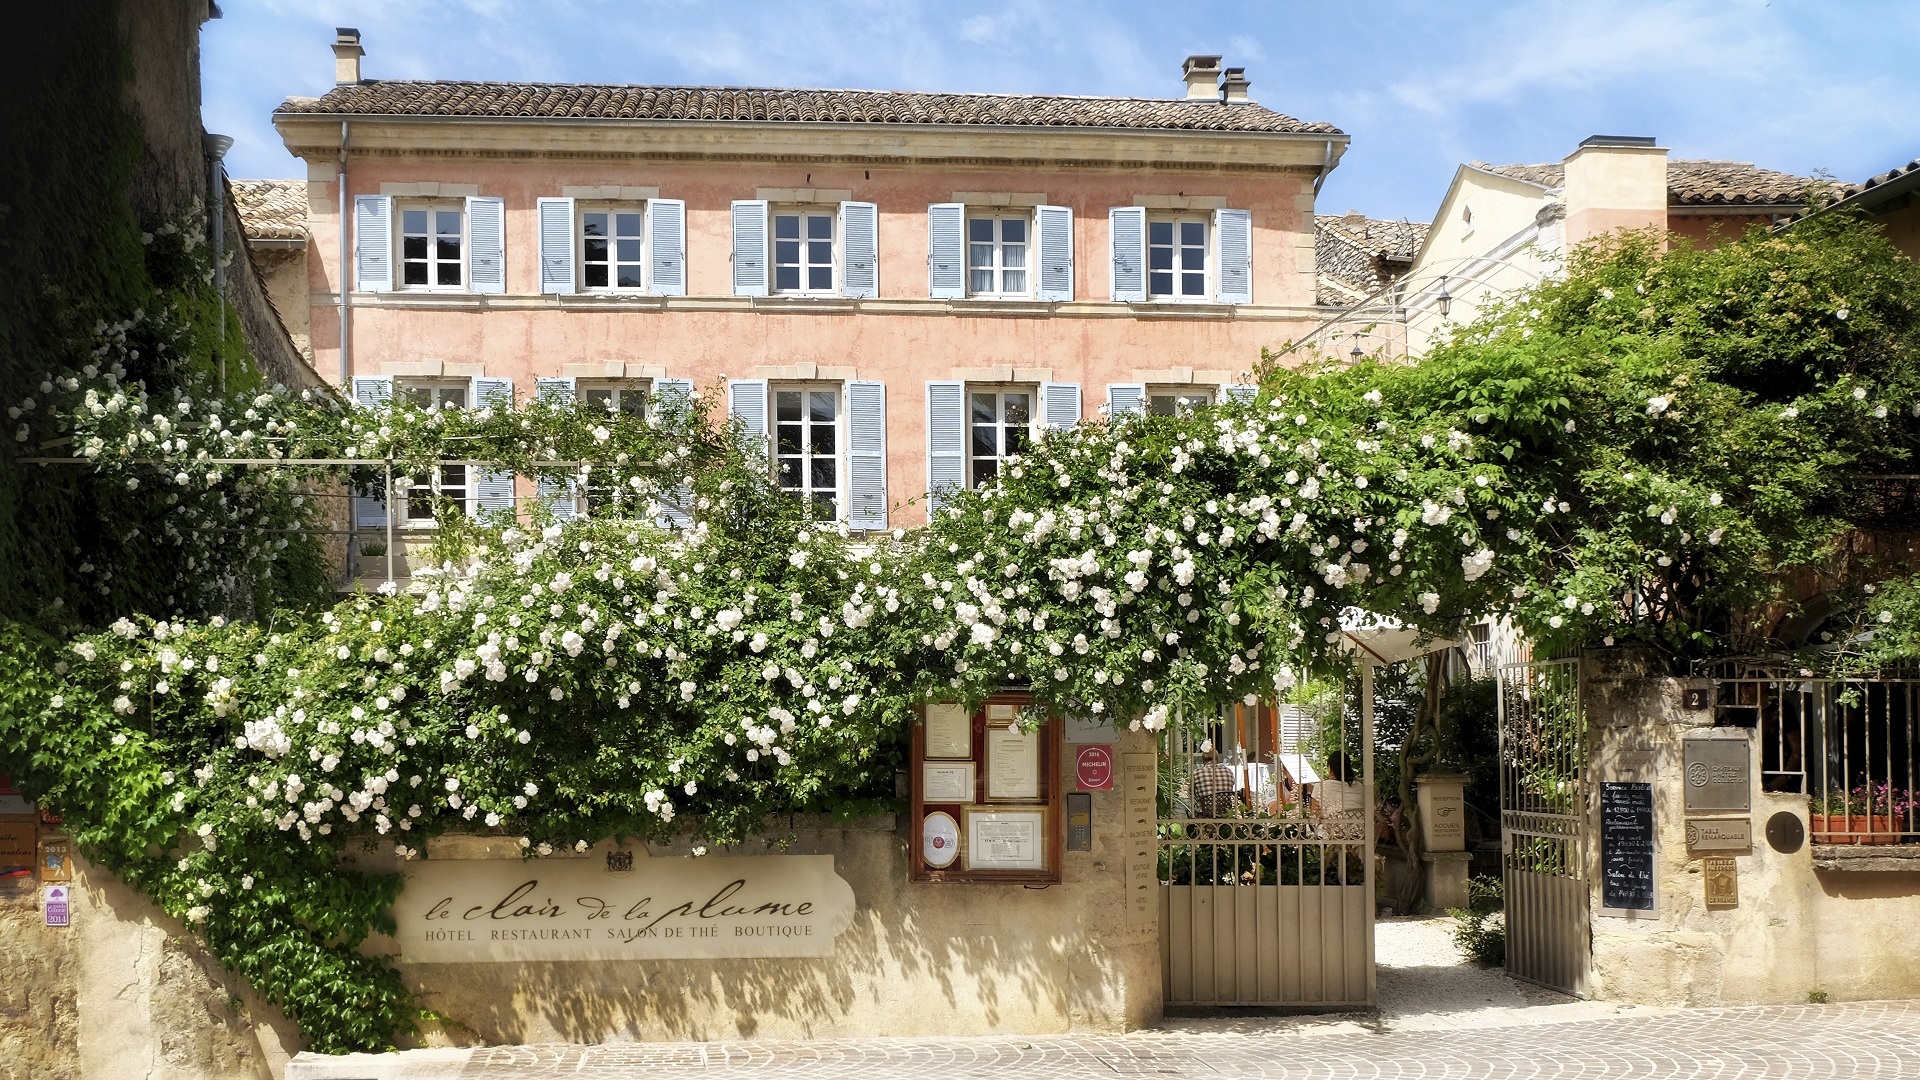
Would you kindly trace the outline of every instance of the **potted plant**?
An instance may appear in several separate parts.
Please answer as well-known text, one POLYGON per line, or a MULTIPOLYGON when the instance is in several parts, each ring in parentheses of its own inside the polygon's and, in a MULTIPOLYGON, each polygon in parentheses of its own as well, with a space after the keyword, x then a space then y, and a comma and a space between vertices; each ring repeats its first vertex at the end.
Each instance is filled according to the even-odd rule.
POLYGON ((1886 845, 1899 843, 1902 831, 1901 827, 1911 803, 1912 792, 1893 788, 1890 783, 1870 784, 1855 789, 1853 797, 1859 808, 1859 816, 1853 820, 1853 830, 1864 835, 1855 842, 1863 844, 1886 845))
POLYGON ((1849 844, 1858 842, 1851 834, 1851 820, 1858 809, 1852 793, 1837 788, 1813 795, 1810 802, 1809 829, 1814 844, 1849 844))

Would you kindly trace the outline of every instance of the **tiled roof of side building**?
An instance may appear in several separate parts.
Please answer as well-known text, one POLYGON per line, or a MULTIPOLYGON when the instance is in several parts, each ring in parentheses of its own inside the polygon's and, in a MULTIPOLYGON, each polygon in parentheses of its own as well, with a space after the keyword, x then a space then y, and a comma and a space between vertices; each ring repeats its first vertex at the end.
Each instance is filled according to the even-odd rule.
POLYGON ((308 199, 306 182, 297 180, 261 179, 235 179, 230 182, 236 209, 248 240, 301 240, 307 237, 308 199))
POLYGON ((1851 195, 1869 191, 1913 173, 1920 172, 1920 157, 1906 164, 1876 175, 1857 185, 1850 185, 1845 193, 1851 195))
MULTIPOLYGON (((1747 162, 1705 159, 1670 159, 1668 163, 1668 186, 1670 205, 1742 205, 1794 206, 1803 204, 1807 189, 1819 180, 1759 167, 1747 162)), ((1564 164, 1558 163, 1495 165, 1478 161, 1471 163, 1473 167, 1548 188, 1559 187, 1564 181, 1564 164)))
POLYGON ((1328 306, 1346 307, 1361 302, 1409 266, 1419 250, 1431 226, 1424 222, 1369 218, 1356 212, 1341 216, 1319 216, 1315 217, 1318 303, 1328 306))
POLYGON ((319 98, 291 98, 277 108, 279 114, 533 118, 1058 127, 1341 135, 1331 124, 1299 120, 1250 102, 1223 103, 1212 100, 879 91, 422 81, 375 81, 336 87, 319 98))

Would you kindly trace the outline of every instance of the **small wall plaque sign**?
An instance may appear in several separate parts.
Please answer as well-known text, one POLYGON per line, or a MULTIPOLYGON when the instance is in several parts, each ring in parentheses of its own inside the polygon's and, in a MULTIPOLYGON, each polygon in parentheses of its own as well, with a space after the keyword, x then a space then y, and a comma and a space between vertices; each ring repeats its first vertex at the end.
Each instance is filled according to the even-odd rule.
POLYGON ((1711 908, 1729 908, 1738 906, 1737 865, 1736 858, 1729 856, 1715 856, 1702 859, 1702 873, 1704 881, 1706 905, 1711 908))
POLYGON ((70 925, 70 885, 49 885, 43 891, 43 908, 45 925, 49 927, 66 927, 70 925))
POLYGON ((1750 810, 1751 764, 1750 745, 1746 737, 1732 738, 1688 738, 1683 740, 1684 778, 1684 811, 1688 814, 1722 812, 1746 813, 1750 810))
POLYGON ((1752 830, 1750 818, 1736 818, 1689 818, 1685 826, 1686 844, 1689 850, 1699 852, 1725 852, 1752 853, 1752 830))

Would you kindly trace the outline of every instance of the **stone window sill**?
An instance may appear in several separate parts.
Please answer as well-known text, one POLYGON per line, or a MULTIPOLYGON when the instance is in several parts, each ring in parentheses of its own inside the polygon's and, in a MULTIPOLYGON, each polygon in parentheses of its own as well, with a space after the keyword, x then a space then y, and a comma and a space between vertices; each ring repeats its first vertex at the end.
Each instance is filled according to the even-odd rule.
POLYGON ((1920 844, 1909 843, 1884 845, 1813 845, 1812 851, 1815 870, 1859 872, 1889 872, 1920 873, 1920 844))

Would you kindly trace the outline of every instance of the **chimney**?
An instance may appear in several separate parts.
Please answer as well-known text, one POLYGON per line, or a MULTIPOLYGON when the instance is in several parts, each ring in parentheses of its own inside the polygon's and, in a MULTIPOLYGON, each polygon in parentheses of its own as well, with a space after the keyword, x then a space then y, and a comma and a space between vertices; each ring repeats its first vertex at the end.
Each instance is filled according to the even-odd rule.
POLYGON ((355 85, 361 82, 361 58, 364 54, 359 29, 341 27, 336 29, 336 37, 332 47, 335 57, 336 85, 355 85))
POLYGON ((1570 247, 1590 238, 1623 229, 1635 230, 1651 228, 1665 233, 1668 207, 1667 150, 1658 146, 1652 137, 1596 135, 1583 140, 1578 149, 1564 160, 1565 244, 1570 247))
POLYGON ((1183 63, 1183 76, 1186 88, 1186 100, 1218 100, 1222 57, 1217 55, 1189 55, 1183 63))
POLYGON ((1250 84, 1245 74, 1245 68, 1241 67, 1226 68, 1221 85, 1223 102, 1231 104, 1236 103, 1247 103, 1251 100, 1249 94, 1250 84))

